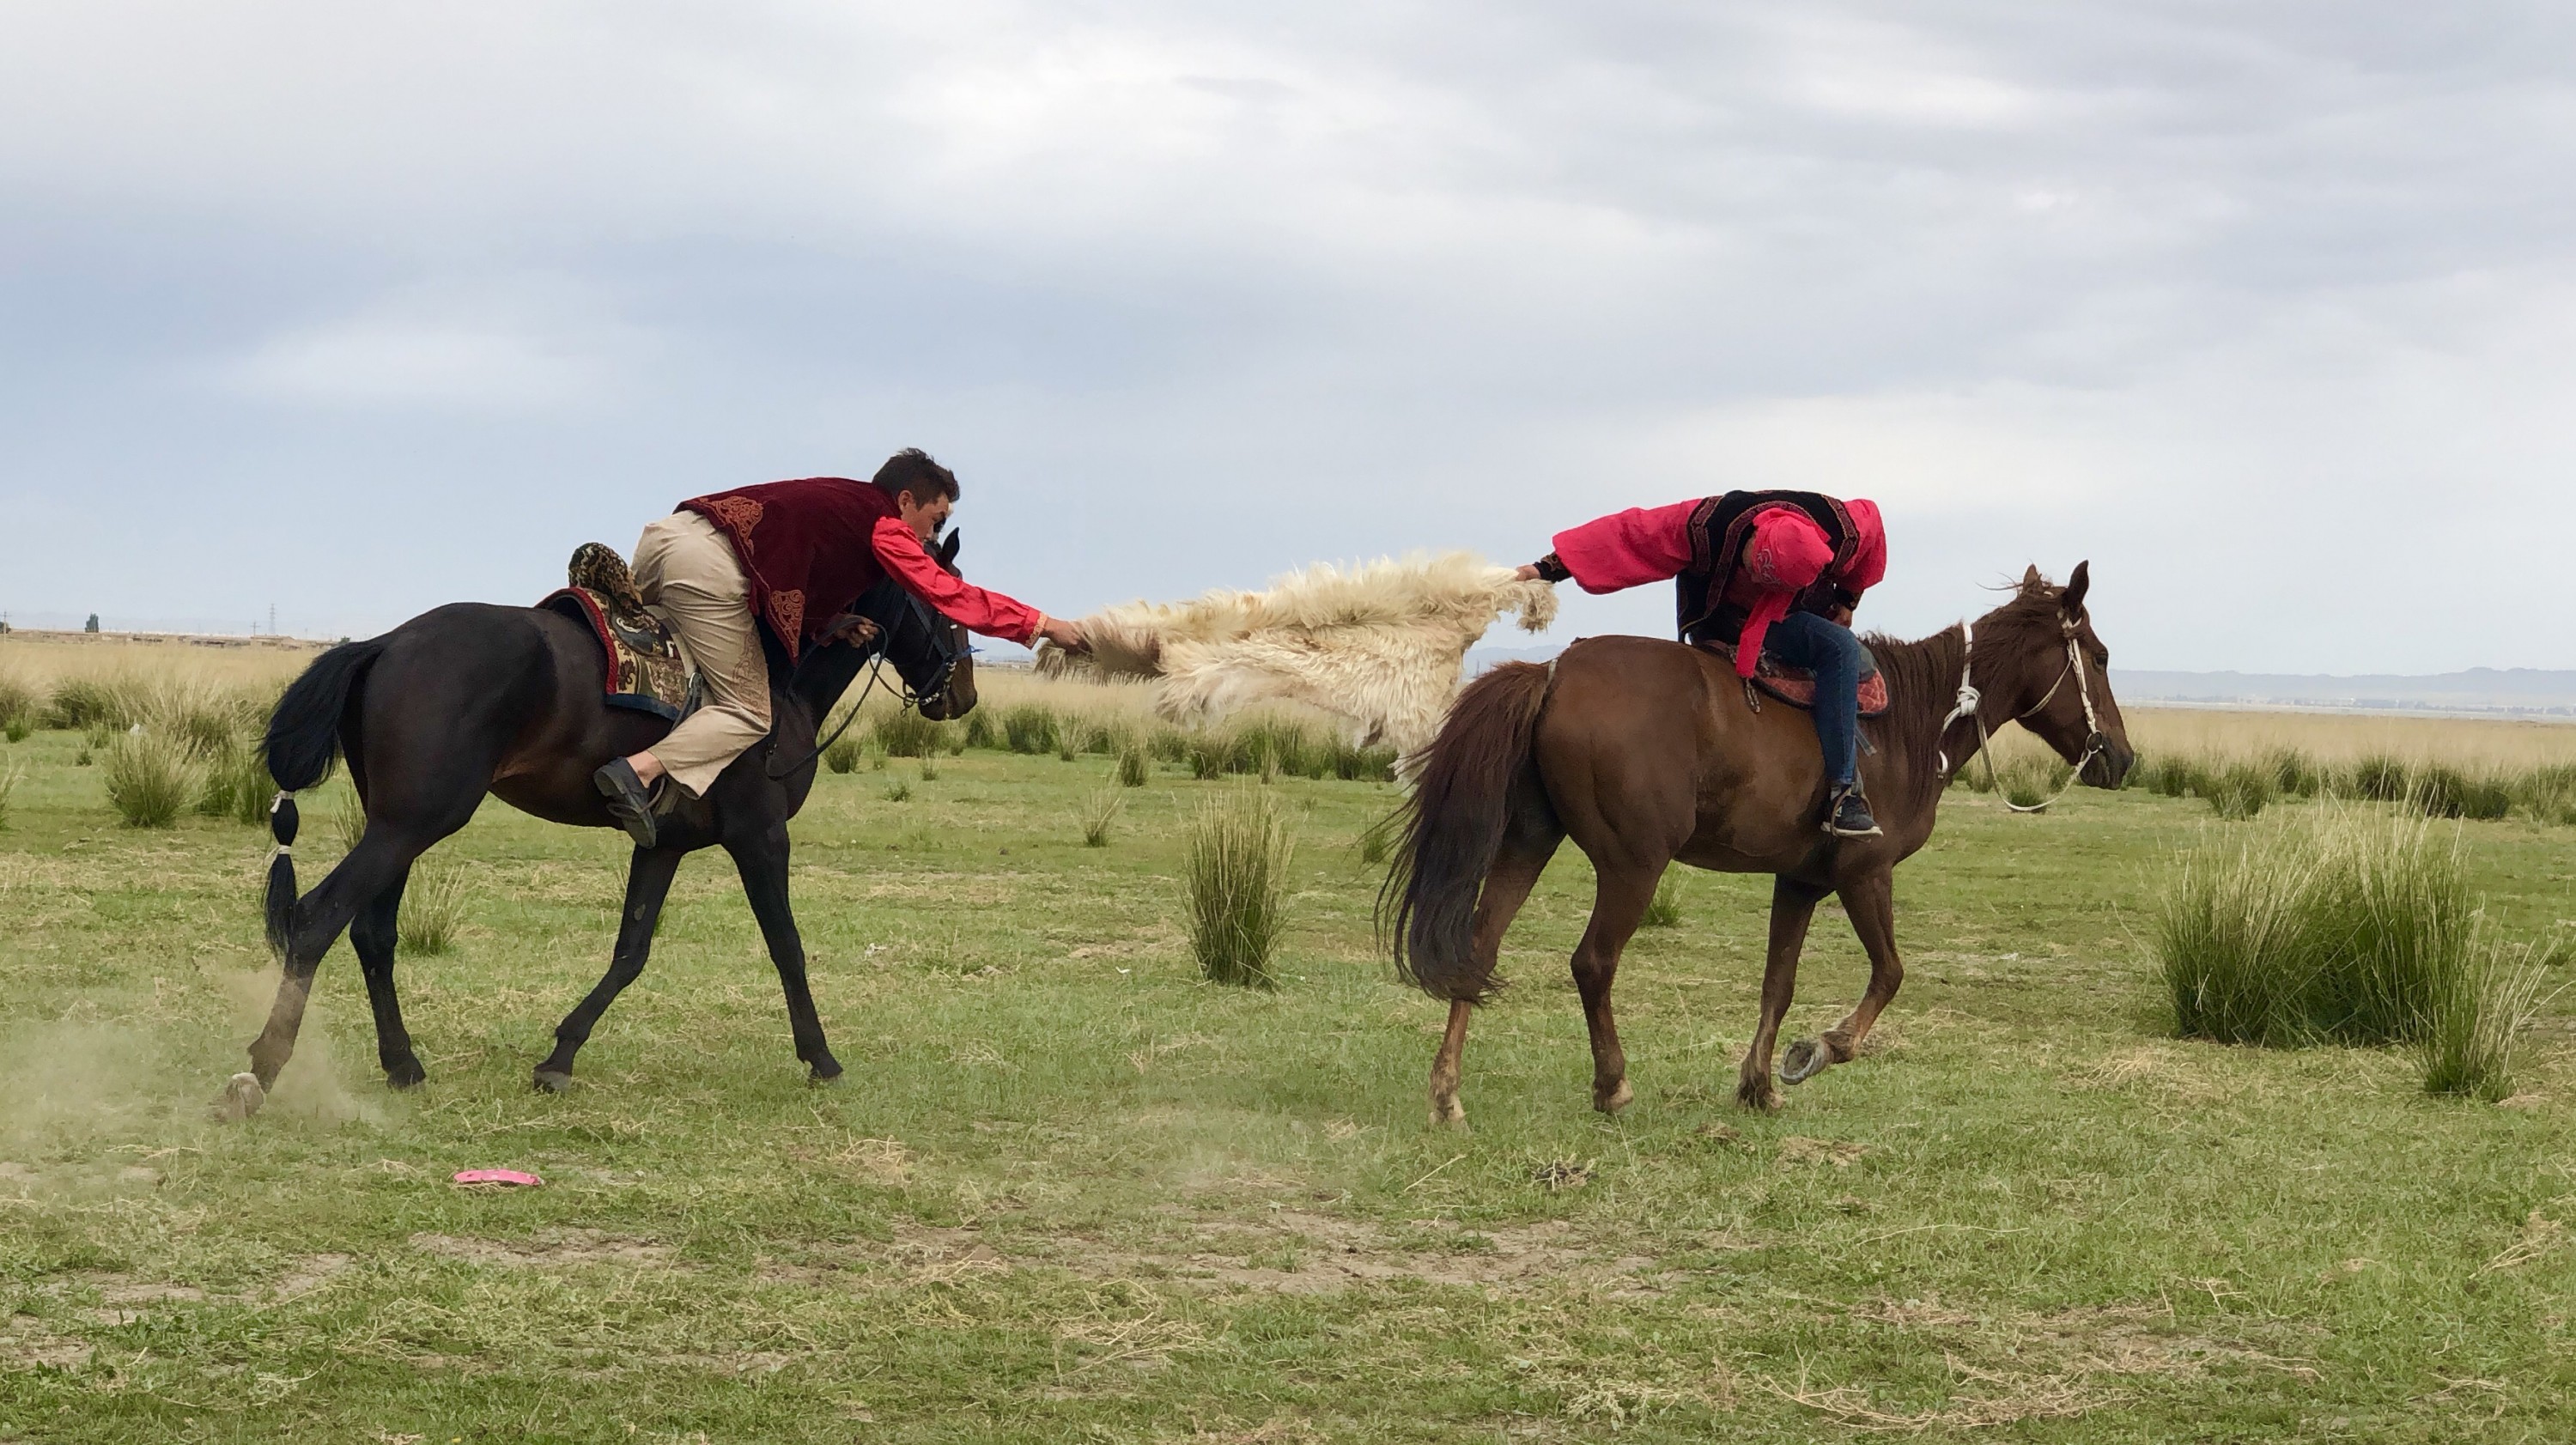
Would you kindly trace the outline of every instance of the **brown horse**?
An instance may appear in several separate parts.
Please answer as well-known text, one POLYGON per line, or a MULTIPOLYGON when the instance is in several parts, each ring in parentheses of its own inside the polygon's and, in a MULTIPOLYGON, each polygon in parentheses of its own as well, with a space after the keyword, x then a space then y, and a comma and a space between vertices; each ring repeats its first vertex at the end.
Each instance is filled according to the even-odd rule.
POLYGON ((1625 636, 1577 641, 1551 665, 1504 664, 1463 691, 1433 743, 1413 760, 1418 786, 1400 814, 1404 834, 1380 900, 1400 973, 1452 1009, 1430 1078, 1433 1122, 1461 1123, 1460 1064, 1471 1007, 1489 996, 1503 935, 1561 841, 1570 834, 1597 869, 1595 907, 1571 961, 1595 1055, 1594 1107, 1615 1113, 1632 1098, 1609 998, 1619 958, 1670 863, 1776 875, 1760 1019, 1740 1069, 1739 1102, 1751 1108, 1777 1107, 1772 1055, 1815 904, 1838 892, 1872 966, 1860 1003, 1820 1039, 1790 1045, 1781 1075, 1793 1084, 1853 1057, 1903 978, 1892 922, 1892 868, 1928 840, 1945 785, 1991 729, 2015 720, 2052 746, 2090 786, 2116 789, 2134 759, 2107 677, 2108 656, 2084 609, 2089 567, 2079 563, 2063 590, 2029 570, 2011 601, 1974 622, 1914 642, 1868 639, 1891 695, 1885 714, 1862 722, 1862 780, 1884 836, 1836 840, 1819 828, 1827 790, 1810 717, 1776 700, 1754 707, 1725 659, 1680 643, 1625 636))

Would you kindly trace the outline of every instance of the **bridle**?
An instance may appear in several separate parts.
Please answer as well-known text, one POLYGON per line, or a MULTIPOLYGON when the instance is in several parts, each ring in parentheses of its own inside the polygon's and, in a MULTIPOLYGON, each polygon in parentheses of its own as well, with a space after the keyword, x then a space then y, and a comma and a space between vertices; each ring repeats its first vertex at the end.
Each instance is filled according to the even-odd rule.
MULTIPOLYGON (((1989 787, 2012 813, 2040 813, 2075 787, 2087 765, 2110 747, 2110 739, 2101 731, 2078 638, 2078 619, 2060 617, 2067 663, 2039 700, 2007 721, 2023 721, 2046 706, 2070 674, 2075 678, 2088 729, 2085 748, 2065 786, 2054 795, 2032 806, 2013 804, 1996 785, 1990 736, 1982 716, 1980 691, 1973 685, 1973 624, 1962 621, 1963 645, 1962 674, 1954 708, 1942 723, 1938 737, 1945 738, 1950 727, 1964 716, 1976 722, 1989 787)), ((1939 773, 1946 780, 1952 771, 1945 748, 1937 748, 1939 773)))
POLYGON ((838 741, 857 720, 868 698, 881 688, 897 699, 902 710, 918 710, 926 700, 943 697, 965 650, 955 641, 954 626, 914 595, 897 589, 902 604, 896 628, 886 630, 869 665, 868 678, 857 700, 851 703, 839 726, 794 765, 781 771, 775 767, 775 733, 770 743, 772 756, 764 772, 769 781, 780 781, 810 765, 838 741), (907 624, 922 627, 938 664, 924 687, 916 689, 903 679, 899 666, 896 680, 888 684, 882 675, 895 641, 907 624))

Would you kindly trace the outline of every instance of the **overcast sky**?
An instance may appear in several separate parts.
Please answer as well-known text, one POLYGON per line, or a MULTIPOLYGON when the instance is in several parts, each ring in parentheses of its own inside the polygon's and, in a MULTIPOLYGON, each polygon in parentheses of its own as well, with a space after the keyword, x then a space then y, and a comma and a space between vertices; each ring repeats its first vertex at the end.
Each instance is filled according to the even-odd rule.
MULTIPOLYGON (((447 599, 534 600, 582 540, 619 545, 684 496, 790 475, 867 473, 897 446, 923 445, 961 473, 967 574, 1054 612, 1260 581, 1308 561, 1456 546, 1527 561, 1554 531, 1613 508, 1764 485, 1878 498, 1893 562, 1863 621, 1910 636, 1991 605, 1983 585, 2092 558, 2098 625, 2123 665, 2289 672, 2576 665, 2566 550, 2576 517, 2576 9, 2544 4, 1632 4, 670 3, 362 5, 8 0, 0 22, 0 600, 19 622, 171 623, 366 634, 447 599)), ((1555 635, 1669 629, 1668 589, 1569 601, 1555 635)))

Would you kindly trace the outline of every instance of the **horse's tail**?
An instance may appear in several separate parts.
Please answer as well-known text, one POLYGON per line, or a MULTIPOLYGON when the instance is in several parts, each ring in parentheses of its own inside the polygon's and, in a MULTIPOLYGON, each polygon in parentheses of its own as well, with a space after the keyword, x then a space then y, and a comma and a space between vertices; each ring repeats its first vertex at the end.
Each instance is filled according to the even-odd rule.
POLYGON ((1474 957, 1473 932, 1476 902, 1506 835, 1511 787, 1529 759, 1535 727, 1547 696, 1552 669, 1535 664, 1506 662, 1477 679, 1460 694, 1434 740, 1408 762, 1417 784, 1395 818, 1401 832, 1377 908, 1399 975, 1438 999, 1479 1002, 1492 993, 1491 965, 1474 957))
POLYGON ((274 709, 260 746, 267 767, 279 790, 270 807, 270 825, 276 845, 269 873, 265 903, 267 937, 272 949, 284 953, 297 891, 291 851, 300 823, 293 792, 319 784, 327 775, 339 751, 340 725, 352 690, 386 647, 384 638, 342 644, 326 652, 289 686, 274 709))

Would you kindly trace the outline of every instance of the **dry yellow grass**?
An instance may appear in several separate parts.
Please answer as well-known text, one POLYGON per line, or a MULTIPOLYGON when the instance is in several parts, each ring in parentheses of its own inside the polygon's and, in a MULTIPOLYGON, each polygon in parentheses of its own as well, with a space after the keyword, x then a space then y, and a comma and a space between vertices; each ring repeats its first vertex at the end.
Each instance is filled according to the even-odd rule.
MULTIPOLYGON (((2576 763, 2576 725, 2528 721, 2144 707, 2123 707, 2130 742, 2144 755, 2195 757, 2221 764, 2295 749, 2329 766, 2373 755, 2409 762, 2443 762, 2475 773, 2518 772, 2545 765, 2576 763)), ((2037 739, 2017 727, 1997 734, 1997 763, 2045 751, 2037 739)))
POLYGON ((330 644, 280 638, 209 638, 204 641, 119 635, 13 631, 0 636, 0 674, 45 692, 69 679, 108 680, 140 676, 162 685, 178 684, 194 690, 247 691, 281 687, 330 644))

